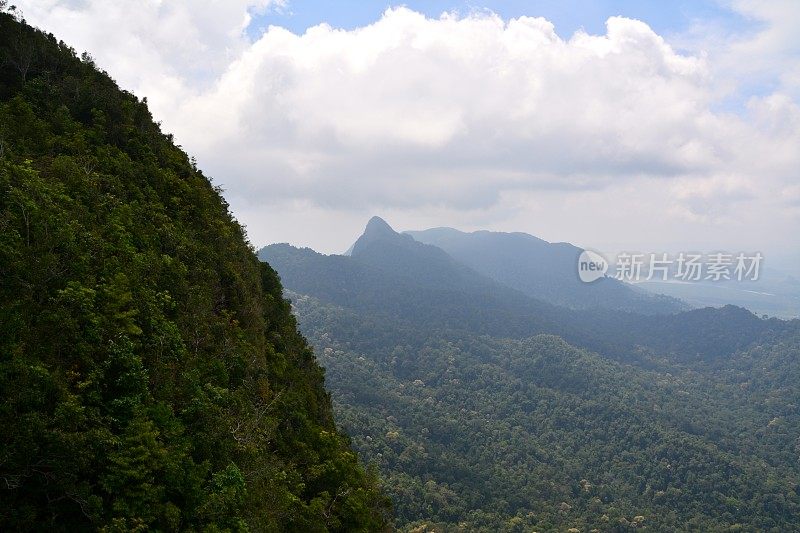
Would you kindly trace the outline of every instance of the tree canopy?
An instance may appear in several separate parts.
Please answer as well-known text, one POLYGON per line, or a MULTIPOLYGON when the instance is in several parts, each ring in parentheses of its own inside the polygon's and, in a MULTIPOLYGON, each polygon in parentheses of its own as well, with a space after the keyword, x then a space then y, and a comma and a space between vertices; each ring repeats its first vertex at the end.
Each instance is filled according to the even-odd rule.
POLYGON ((67 45, 6 13, 0 13, 0 427, 0 530, 46 530, 373 531, 386 527, 390 509, 373 473, 362 469, 346 435, 336 430, 320 367, 297 327, 275 271, 259 262, 219 191, 151 117, 146 102, 121 89, 84 54, 81 58, 67 45))

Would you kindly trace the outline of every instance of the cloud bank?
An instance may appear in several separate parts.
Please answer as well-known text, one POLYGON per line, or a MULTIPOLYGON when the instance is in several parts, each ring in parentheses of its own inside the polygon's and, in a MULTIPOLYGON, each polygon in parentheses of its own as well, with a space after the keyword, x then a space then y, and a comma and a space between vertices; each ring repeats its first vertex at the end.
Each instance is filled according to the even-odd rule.
POLYGON ((321 24, 300 35, 272 26, 252 41, 245 34, 252 13, 281 7, 274 2, 156 2, 86 1, 32 0, 21 5, 28 20, 87 50, 126 88, 148 98, 155 113, 225 190, 237 216, 247 224, 253 241, 294 240, 331 250, 347 244, 329 240, 371 212, 389 213, 403 227, 448 223, 522 230, 596 245, 605 233, 629 231, 635 246, 649 237, 654 247, 678 242, 698 224, 706 241, 722 242, 735 227, 746 244, 780 244, 779 228, 799 230, 797 188, 800 161, 799 52, 793 38, 800 16, 795 4, 738 2, 732 7, 763 25, 749 35, 712 35, 679 52, 641 20, 610 17, 604 36, 579 32, 563 40, 547 20, 529 16, 505 21, 488 11, 428 18, 407 8, 390 8, 370 26, 345 31, 321 24), (732 110, 720 104, 742 84, 775 79, 774 85, 732 110), (279 227, 317 220, 330 230, 311 236, 279 227), (559 212, 573 208, 598 219, 591 229, 559 212), (619 212, 645 218, 626 230, 619 212), (541 224, 542 218, 560 226, 561 233, 541 224))

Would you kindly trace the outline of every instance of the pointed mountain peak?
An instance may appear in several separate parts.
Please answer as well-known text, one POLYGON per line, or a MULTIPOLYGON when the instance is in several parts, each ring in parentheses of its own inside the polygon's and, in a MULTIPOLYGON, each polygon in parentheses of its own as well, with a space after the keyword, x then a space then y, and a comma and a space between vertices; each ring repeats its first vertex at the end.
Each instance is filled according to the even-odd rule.
POLYGON ((358 255, 368 244, 378 241, 398 243, 405 245, 409 242, 414 242, 410 236, 398 233, 384 220, 378 216, 374 216, 369 221, 363 233, 350 249, 346 253, 346 255, 358 255))
POLYGON ((363 235, 367 236, 374 235, 376 236, 381 235, 392 235, 396 233, 386 221, 377 216, 373 216, 368 222, 363 235))

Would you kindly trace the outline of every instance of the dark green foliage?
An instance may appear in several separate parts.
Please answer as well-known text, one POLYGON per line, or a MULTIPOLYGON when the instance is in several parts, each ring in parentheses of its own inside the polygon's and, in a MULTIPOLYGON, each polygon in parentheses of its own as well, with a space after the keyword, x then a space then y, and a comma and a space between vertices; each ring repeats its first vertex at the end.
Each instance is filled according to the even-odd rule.
POLYGON ((0 12, 0 428, 0 530, 220 530, 376 531, 387 524, 387 502, 373 473, 364 472, 344 435, 336 431, 320 367, 296 326, 275 271, 259 263, 219 193, 152 119, 145 103, 118 88, 110 78, 64 44, 0 12))
POLYGON ((413 343, 390 322, 328 305, 308 296, 291 295, 302 327, 322 355, 339 420, 364 456, 377 463, 393 500, 401 529, 424 525, 437 531, 610 531, 628 531, 641 527, 656 531, 793 531, 800 522, 800 350, 800 336, 706 362, 671 363, 668 370, 648 370, 618 363, 572 346, 553 336, 501 340, 435 328, 418 330, 413 343), (365 341, 371 330, 382 331, 383 347, 365 341))

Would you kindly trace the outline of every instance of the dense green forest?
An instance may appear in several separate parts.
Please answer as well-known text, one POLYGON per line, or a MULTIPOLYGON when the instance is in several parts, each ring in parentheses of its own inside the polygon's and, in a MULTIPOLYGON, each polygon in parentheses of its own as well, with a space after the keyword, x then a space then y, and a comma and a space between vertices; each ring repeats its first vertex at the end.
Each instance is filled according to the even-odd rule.
POLYGON ((308 296, 291 295, 303 329, 320 352, 333 394, 338 418, 364 456, 378 464, 394 502, 401 527, 438 526, 437 531, 628 530, 643 526, 655 531, 792 530, 800 518, 800 337, 755 347, 720 362, 672 365, 669 371, 656 371, 619 363, 569 345, 558 337, 543 335, 525 339, 500 339, 438 329, 420 331, 415 343, 407 345, 401 334, 392 343, 392 324, 333 307, 308 296), (384 331, 385 346, 361 351, 361 336, 373 328, 384 331))
POLYGON ((310 250, 275 244, 260 251, 282 275, 303 331, 318 351, 332 392, 337 418, 366 459, 377 464, 394 503, 399 529, 422 531, 630 531, 786 531, 798 528, 800 516, 800 321, 764 320, 741 308, 699 309, 669 315, 649 316, 604 310, 570 310, 531 300, 468 269, 440 250, 373 223, 347 256, 324 256, 310 250))
POLYGON ((381 531, 389 524, 389 505, 373 472, 364 471, 344 434, 336 430, 320 367, 297 327, 275 271, 258 260, 217 189, 151 117, 145 102, 122 90, 84 54, 81 58, 67 45, 6 13, 0 13, 0 428, 0 531, 82 531, 180 531, 381 531))

